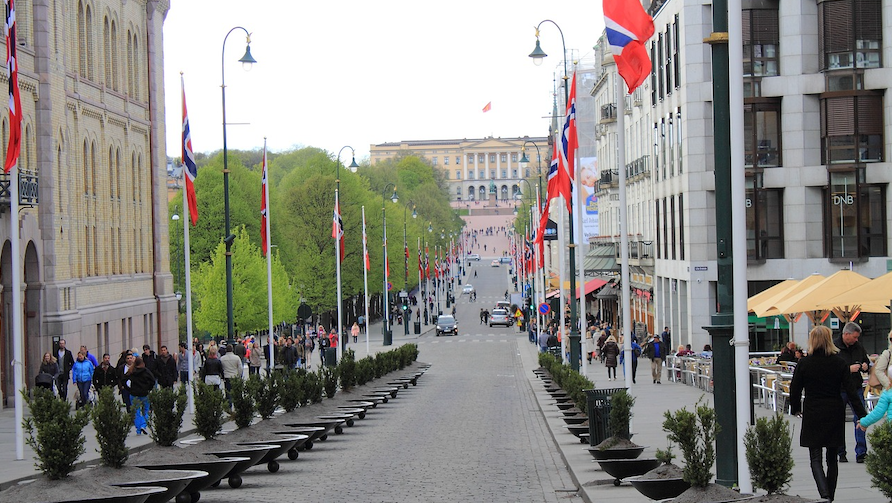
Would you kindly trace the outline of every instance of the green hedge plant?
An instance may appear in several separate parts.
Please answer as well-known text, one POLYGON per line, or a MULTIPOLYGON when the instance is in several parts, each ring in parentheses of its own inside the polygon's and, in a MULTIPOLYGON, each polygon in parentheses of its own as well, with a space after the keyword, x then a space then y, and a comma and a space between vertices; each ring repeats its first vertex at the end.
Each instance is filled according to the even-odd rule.
POLYGON ((251 391, 247 381, 239 376, 230 380, 231 387, 230 396, 232 401, 231 418, 239 429, 247 427, 252 423, 256 410, 256 405, 254 395, 251 391))
POLYGON ((78 459, 85 451, 85 439, 82 432, 89 420, 89 408, 82 408, 72 413, 70 403, 55 397, 51 391, 41 388, 33 388, 33 398, 22 392, 31 412, 31 417, 23 419, 23 426, 28 435, 26 442, 34 451, 38 461, 34 464, 49 480, 57 480, 67 477, 73 470, 78 459))
POLYGON ((258 374, 253 374, 249 379, 253 388, 256 398, 257 410, 263 419, 268 419, 272 417, 279 404, 279 379, 273 378, 261 379, 258 374))
POLYGON ((208 385, 198 379, 194 392, 195 412, 193 418, 193 423, 198 434, 207 440, 215 438, 220 432, 224 423, 224 404, 226 400, 224 393, 217 386, 208 385))
POLYGON ((187 401, 185 386, 181 385, 178 389, 163 387, 157 388, 149 392, 149 413, 147 421, 150 434, 154 442, 161 446, 172 446, 179 436, 187 401))
POLYGON ((133 425, 134 414, 127 412, 125 405, 116 399, 113 387, 104 387, 99 391, 97 400, 90 412, 98 443, 101 464, 113 468, 120 468, 127 462, 129 450, 126 446, 126 439, 133 425))
POLYGON ((673 414, 669 410, 664 413, 663 429, 668 433, 667 438, 680 446, 685 460, 685 465, 682 478, 693 486, 702 488, 707 486, 712 478, 711 470, 715 460, 715 448, 714 444, 716 435, 720 429, 716 421, 715 409, 703 404, 703 398, 697 401, 695 413, 683 408, 673 414))
POLYGON ((872 449, 866 460, 867 470, 871 477, 873 487, 875 487, 888 499, 892 502, 892 422, 885 421, 876 425, 868 435, 872 449))
POLYGON ((777 414, 771 418, 761 417, 756 419, 755 424, 747 428, 744 438, 744 443, 746 450, 746 458, 754 487, 766 490, 768 494, 784 493, 792 477, 792 469, 794 465, 792 454, 792 436, 789 424, 784 418, 782 414, 777 414))

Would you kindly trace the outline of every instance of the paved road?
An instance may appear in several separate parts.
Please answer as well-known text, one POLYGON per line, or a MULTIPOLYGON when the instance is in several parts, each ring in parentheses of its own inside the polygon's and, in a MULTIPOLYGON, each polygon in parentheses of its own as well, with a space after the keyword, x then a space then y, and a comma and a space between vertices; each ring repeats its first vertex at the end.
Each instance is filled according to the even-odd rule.
POLYGON ((261 468, 253 468, 238 491, 223 487, 201 493, 203 502, 251 501, 280 503, 292 498, 304 501, 495 501, 538 502, 581 501, 536 401, 521 360, 518 345, 526 342, 511 328, 481 326, 478 321, 479 305, 491 307, 507 286, 506 267, 494 268, 483 262, 478 268, 478 301, 470 304, 466 295, 459 298, 457 314, 461 335, 454 337, 436 337, 431 332, 418 339, 421 361, 434 364, 417 385, 401 392, 397 399, 376 408, 343 435, 331 437, 295 462, 285 462, 279 474, 265 474, 261 468))

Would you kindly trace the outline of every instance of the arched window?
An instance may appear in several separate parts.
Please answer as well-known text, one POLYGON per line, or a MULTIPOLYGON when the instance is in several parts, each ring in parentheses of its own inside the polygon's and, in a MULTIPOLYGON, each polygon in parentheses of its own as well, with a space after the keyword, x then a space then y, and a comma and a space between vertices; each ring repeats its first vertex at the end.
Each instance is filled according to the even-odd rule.
POLYGON ((138 200, 138 175, 136 169, 136 155, 134 151, 131 154, 130 166, 130 170, 132 175, 131 183, 132 193, 132 200, 135 204, 138 200))
POLYGON ((479 200, 484 201, 486 200, 486 190, 485 186, 480 186, 478 190, 479 196, 479 200))
POLYGON ((83 192, 85 196, 89 194, 91 189, 90 184, 91 179, 89 175, 90 164, 89 159, 89 148, 87 140, 85 138, 83 145, 82 159, 83 165, 83 192))
POLYGON ((90 80, 94 80, 94 72, 92 59, 92 55, 95 54, 94 48, 92 28, 93 24, 92 19, 92 9, 88 4, 85 9, 85 37, 86 49, 85 53, 86 69, 86 77, 90 80))
POLYGON ((21 158, 19 163, 22 170, 33 170, 35 166, 32 166, 33 159, 32 138, 32 133, 30 123, 25 126, 23 149, 21 147, 21 158))
POLYGON ((97 177, 96 162, 97 156, 95 142, 91 142, 90 149, 90 194, 95 197, 97 192, 97 177))
POLYGON ((86 76, 87 59, 86 36, 86 21, 83 3, 79 1, 77 7, 77 32, 78 54, 78 62, 79 74, 82 76, 86 76))
POLYGON ((469 187, 468 192, 468 197, 471 201, 475 200, 475 195, 476 191, 475 186, 474 187, 473 185, 469 187))
POLYGON ((109 186, 109 196, 112 201, 117 197, 116 188, 116 177, 117 175, 115 167, 114 156, 114 147, 110 145, 108 153, 109 186))
POLYGON ((133 36, 133 90, 132 97, 136 100, 140 100, 140 66, 141 58, 139 50, 138 38, 135 33, 133 36))
POLYGON ((104 85, 110 88, 112 84, 112 78, 111 47, 111 33, 109 20, 107 16, 103 20, 103 55, 104 85))
POLYGON ((127 85, 127 94, 131 96, 133 95, 133 91, 134 81, 132 73, 133 71, 133 45, 132 34, 128 29, 127 36, 127 51, 126 55, 127 59, 126 67, 127 85))
POLYGON ((116 148, 115 151, 115 158, 114 177, 116 181, 115 194, 117 199, 120 201, 121 197, 122 180, 121 171, 121 156, 120 149, 116 148))
POLYGON ((111 52, 111 86, 114 91, 119 91, 119 73, 118 50, 117 27, 115 21, 112 19, 111 26, 111 34, 110 38, 111 52))
POLYGON ((508 199, 508 189, 507 185, 503 185, 501 188, 501 199, 504 200, 508 199))

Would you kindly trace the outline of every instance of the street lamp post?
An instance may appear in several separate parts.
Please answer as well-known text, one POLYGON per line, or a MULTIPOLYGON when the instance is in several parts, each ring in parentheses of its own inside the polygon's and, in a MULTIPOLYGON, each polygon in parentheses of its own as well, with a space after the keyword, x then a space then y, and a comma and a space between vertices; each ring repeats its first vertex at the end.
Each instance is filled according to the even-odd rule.
MULTIPOLYGON (((346 344, 346 337, 343 331, 343 324, 344 320, 343 313, 341 274, 341 254, 344 252, 340 249, 341 245, 339 236, 335 238, 336 258, 337 304, 337 331, 339 344, 336 349, 337 361, 341 361, 343 356, 343 349, 346 344)), ((340 157, 344 149, 349 148, 352 153, 352 161, 349 169, 354 173, 358 167, 355 161, 355 150, 349 146, 344 146, 339 150, 336 165, 335 209, 337 218, 341 221, 340 225, 342 226, 342 219, 340 211, 339 198, 339 173, 341 164, 340 157)))
POLYGON ((386 192, 392 187, 394 190, 390 200, 394 203, 398 202, 398 197, 396 191, 396 185, 393 183, 388 183, 384 188, 382 192, 382 211, 383 229, 382 234, 384 279, 383 283, 384 295, 384 312, 383 335, 383 345, 388 346, 392 345, 392 333, 390 329, 390 323, 389 319, 390 315, 388 280, 388 263, 387 240, 386 215, 386 192))
MULTIPOLYGON (((570 290, 570 333, 569 337, 570 349, 570 364, 572 369, 579 370, 581 355, 581 339, 577 320, 576 287, 575 245, 572 221, 572 212, 573 202, 571 197, 570 206, 571 221, 568 226, 569 250, 570 290)), ((539 28, 546 22, 553 24, 558 30, 561 36, 563 51, 563 66, 564 70, 563 83, 565 99, 565 108, 569 100, 569 96, 566 46, 563 33, 559 26, 553 20, 547 19, 540 22, 536 29, 536 47, 529 56, 534 59, 534 64, 541 65, 543 58, 548 55, 541 49, 539 41, 539 28)), ((568 166, 567 170, 573 170, 574 166, 568 166)))
POLYGON ((223 147, 223 160, 224 166, 223 170, 224 182, 224 220, 225 224, 224 233, 226 273, 227 326, 228 341, 234 339, 233 291, 232 276, 232 258, 231 247, 235 237, 231 231, 229 185, 229 176, 227 152, 226 117, 225 74, 225 45, 229 35, 236 30, 241 30, 245 32, 247 45, 245 54, 239 61, 249 68, 255 61, 250 52, 250 34, 244 27, 238 26, 231 29, 224 38, 221 59, 221 85, 222 107, 223 147))
POLYGON ((407 230, 407 211, 410 205, 413 207, 412 218, 417 218, 417 214, 414 202, 410 200, 405 204, 404 211, 404 269, 405 273, 404 280, 404 293, 406 296, 403 302, 403 317, 404 335, 409 336, 409 314, 411 310, 408 306, 408 264, 409 260, 408 253, 407 230))

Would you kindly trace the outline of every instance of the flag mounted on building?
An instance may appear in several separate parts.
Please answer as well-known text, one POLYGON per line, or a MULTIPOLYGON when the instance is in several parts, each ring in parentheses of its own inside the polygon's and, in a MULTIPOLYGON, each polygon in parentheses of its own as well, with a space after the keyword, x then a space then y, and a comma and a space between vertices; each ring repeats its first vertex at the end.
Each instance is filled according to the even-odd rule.
POLYGON ((492 107, 491 104, 491 102, 488 102, 483 108, 482 112, 484 113, 490 111, 492 107))
MULTIPOLYGON (((264 148, 262 163, 262 180, 261 187, 262 191, 261 198, 261 251, 263 256, 267 255, 269 251, 269 238, 267 230, 268 224, 268 196, 267 155, 265 147, 264 148)), ((184 137, 185 133, 186 129, 184 129, 184 137)))
POLYGON ((647 14, 639 0, 603 0, 603 7, 607 38, 617 66, 617 70, 627 85, 630 94, 643 83, 652 70, 651 62, 644 44, 654 33, 653 19, 647 14))
MULTIPOLYGON (((181 73, 182 107, 182 160, 183 164, 186 196, 190 220, 193 226, 197 225, 198 215, 197 198, 194 185, 197 174, 197 167, 194 156, 191 140, 191 133, 187 110, 183 78, 181 73)), ((265 152, 264 154, 264 176, 263 181, 264 193, 261 212, 265 217, 265 190, 266 185, 265 170, 265 152)), ((265 227, 261 226, 263 236, 265 227)))
POLYGON ((335 207, 333 215, 332 238, 338 241, 339 245, 339 261, 343 262, 345 255, 345 245, 343 225, 339 207, 339 202, 336 195, 335 207))
POLYGON ((20 95, 18 87, 17 42, 15 7, 14 0, 7 0, 6 7, 6 35, 7 59, 7 73, 9 92, 9 113, 10 123, 9 140, 4 168, 4 172, 8 173, 18 162, 21 145, 21 129, 22 115, 20 95))

